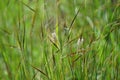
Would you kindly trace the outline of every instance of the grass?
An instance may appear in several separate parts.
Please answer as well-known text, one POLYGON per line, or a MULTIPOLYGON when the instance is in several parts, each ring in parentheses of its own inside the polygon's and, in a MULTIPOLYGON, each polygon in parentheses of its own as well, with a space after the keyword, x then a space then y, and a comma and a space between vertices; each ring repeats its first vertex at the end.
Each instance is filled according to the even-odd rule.
POLYGON ((118 0, 103 0, 45 0, 3 0, 5 1, 0 0, 0 80, 119 80, 120 78, 119 73, 120 75, 120 13, 120 1, 118 0))

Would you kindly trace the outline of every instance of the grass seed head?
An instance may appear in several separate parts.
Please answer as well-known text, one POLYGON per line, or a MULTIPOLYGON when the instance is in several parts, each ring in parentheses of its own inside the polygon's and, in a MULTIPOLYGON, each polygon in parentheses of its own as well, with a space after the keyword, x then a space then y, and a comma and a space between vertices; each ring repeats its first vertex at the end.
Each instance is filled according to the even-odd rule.
POLYGON ((77 42, 77 45, 80 46, 83 44, 84 40, 83 38, 79 38, 77 42))
POLYGON ((53 32, 52 35, 53 40, 56 42, 57 41, 57 37, 55 32, 53 32))

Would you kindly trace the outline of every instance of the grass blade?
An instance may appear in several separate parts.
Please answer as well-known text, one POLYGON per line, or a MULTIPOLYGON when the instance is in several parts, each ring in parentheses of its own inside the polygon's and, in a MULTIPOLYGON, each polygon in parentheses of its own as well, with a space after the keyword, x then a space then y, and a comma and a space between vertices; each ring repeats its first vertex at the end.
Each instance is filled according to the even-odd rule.
POLYGON ((36 67, 32 65, 31 64, 32 68, 33 68, 41 73, 49 79, 48 75, 41 70, 36 67))

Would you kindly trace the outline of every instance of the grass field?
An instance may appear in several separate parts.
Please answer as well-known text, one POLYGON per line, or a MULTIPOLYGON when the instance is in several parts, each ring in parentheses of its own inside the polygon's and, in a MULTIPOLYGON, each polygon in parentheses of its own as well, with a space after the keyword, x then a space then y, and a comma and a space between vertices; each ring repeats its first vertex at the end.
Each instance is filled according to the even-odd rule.
POLYGON ((120 80, 120 0, 0 0, 0 80, 120 80))

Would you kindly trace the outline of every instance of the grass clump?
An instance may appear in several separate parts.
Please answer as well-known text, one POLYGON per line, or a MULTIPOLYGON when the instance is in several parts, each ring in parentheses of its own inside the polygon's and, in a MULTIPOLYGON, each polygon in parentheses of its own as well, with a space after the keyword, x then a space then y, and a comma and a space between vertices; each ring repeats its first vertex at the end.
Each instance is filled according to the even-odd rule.
POLYGON ((105 80, 119 80, 120 78, 119 73, 120 75, 120 13, 120 0, 106 0, 108 1, 100 0, 72 0, 66 1, 68 0, 6 0, 2 1, 0 1, 0 80, 105 80))

